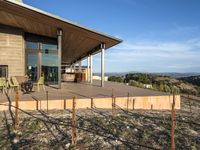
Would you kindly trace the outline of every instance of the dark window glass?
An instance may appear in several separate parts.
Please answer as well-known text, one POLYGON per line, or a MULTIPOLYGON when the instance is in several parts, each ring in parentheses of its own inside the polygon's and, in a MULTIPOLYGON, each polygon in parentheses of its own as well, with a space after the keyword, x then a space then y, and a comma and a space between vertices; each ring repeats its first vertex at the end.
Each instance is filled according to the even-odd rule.
POLYGON ((8 66, 6 65, 0 65, 0 77, 7 77, 8 75, 8 66))

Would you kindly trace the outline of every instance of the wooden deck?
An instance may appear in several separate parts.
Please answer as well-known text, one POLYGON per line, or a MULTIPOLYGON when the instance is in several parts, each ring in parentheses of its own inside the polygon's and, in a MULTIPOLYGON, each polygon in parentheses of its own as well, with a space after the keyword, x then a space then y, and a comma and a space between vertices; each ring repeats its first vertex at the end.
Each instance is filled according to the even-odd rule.
MULTIPOLYGON (((128 107, 124 105, 130 105, 129 109, 130 108, 136 107, 139 109, 152 109, 152 104, 155 109, 170 109, 171 107, 172 96, 166 93, 157 91, 129 86, 123 84, 110 82, 105 82, 105 87, 100 87, 100 81, 94 81, 92 85, 88 83, 80 83, 66 82, 62 83, 62 89, 58 89, 51 87, 47 87, 45 92, 41 87, 40 92, 34 92, 27 94, 20 93, 20 102, 23 102, 24 108, 31 108, 31 106, 26 106, 25 102, 36 103, 32 108, 36 109, 37 101, 41 101, 46 104, 47 96, 46 91, 48 91, 48 98, 50 105, 52 105, 52 109, 61 108, 65 107, 64 100, 72 100, 74 96, 78 101, 82 100, 82 104, 80 104, 80 108, 84 108, 90 106, 90 102, 91 98, 98 101, 98 107, 102 106, 102 108, 107 107, 107 105, 111 105, 107 108, 111 108, 112 104, 112 89, 115 98, 116 97, 120 104, 120 107, 128 107), (130 99, 129 101, 134 99, 134 103, 138 102, 138 106, 132 102, 128 102, 131 104, 127 104, 128 92, 130 99), (60 105, 57 107, 53 107, 55 105, 60 105)), ((0 94, 0 102, 7 103, 8 99, 4 94, 0 94)), ((15 92, 8 94, 11 101, 14 105, 15 97, 15 92)), ((180 95, 177 98, 177 109, 180 108, 180 95)), ((69 104, 69 108, 72 106, 69 104)))

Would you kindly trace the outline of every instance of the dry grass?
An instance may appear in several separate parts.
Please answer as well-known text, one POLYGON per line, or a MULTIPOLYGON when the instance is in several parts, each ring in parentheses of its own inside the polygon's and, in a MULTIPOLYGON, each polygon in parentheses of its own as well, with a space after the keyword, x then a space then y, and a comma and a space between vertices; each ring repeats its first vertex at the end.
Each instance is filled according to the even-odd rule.
MULTIPOLYGON (((0 149, 45 149, 120 149, 170 149, 170 143, 171 116, 169 111, 157 111, 131 110, 128 112, 119 108, 113 118, 112 111, 95 108, 95 109, 78 110, 76 114, 77 141, 77 145, 71 145, 71 110, 64 110, 60 111, 56 110, 49 111, 48 113, 42 111, 26 112, 20 112, 20 123, 17 129, 13 129, 13 122, 10 116, 9 112, 2 112, 0 116, 0 149)), ((190 101, 182 97, 181 102, 181 110, 177 110, 175 114, 175 145, 176 149, 200 149, 200 101, 190 101)))

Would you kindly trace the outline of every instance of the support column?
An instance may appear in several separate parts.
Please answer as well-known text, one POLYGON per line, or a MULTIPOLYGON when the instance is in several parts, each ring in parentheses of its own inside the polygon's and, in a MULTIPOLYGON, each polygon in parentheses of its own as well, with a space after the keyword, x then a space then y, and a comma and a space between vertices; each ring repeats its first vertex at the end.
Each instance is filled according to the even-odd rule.
MULTIPOLYGON (((41 53, 42 48, 42 44, 40 43, 38 43, 39 50, 38 54, 38 58, 37 69, 37 80, 39 80, 42 75, 42 51, 41 53)), ((44 75, 44 74, 43 73, 43 75, 44 75)))
POLYGON ((101 87, 104 87, 104 54, 105 48, 105 44, 101 44, 101 87))
POLYGON ((79 71, 81 74, 82 70, 82 63, 83 62, 79 61, 79 71))
POLYGON ((89 67, 90 63, 89 65, 90 61, 89 57, 90 58, 88 55, 87 60, 87 82, 90 82, 89 74, 91 73, 89 71, 89 67))
POLYGON ((92 64, 93 66, 92 61, 92 55, 90 55, 90 82, 92 85, 93 77, 93 71, 92 73, 93 69, 93 68, 92 64))
POLYGON ((73 69, 75 73, 76 64, 75 62, 73 65, 73 69))
POLYGON ((63 32, 62 34, 62 29, 58 29, 57 32, 57 34, 58 38, 57 36, 58 40, 58 88, 61 89, 61 63, 62 59, 61 61, 62 55, 62 36, 63 32))
POLYGON ((70 71, 72 74, 72 63, 70 66, 70 71))

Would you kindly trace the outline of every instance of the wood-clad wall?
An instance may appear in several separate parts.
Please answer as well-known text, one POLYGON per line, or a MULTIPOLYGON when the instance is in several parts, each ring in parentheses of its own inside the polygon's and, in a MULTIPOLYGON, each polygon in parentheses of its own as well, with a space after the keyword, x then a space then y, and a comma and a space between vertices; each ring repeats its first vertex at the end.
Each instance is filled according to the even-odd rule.
POLYGON ((0 65, 8 65, 8 75, 9 77, 14 76, 24 76, 25 74, 25 47, 24 40, 23 31, 19 29, 13 28, 6 26, 0 25, 0 65))

